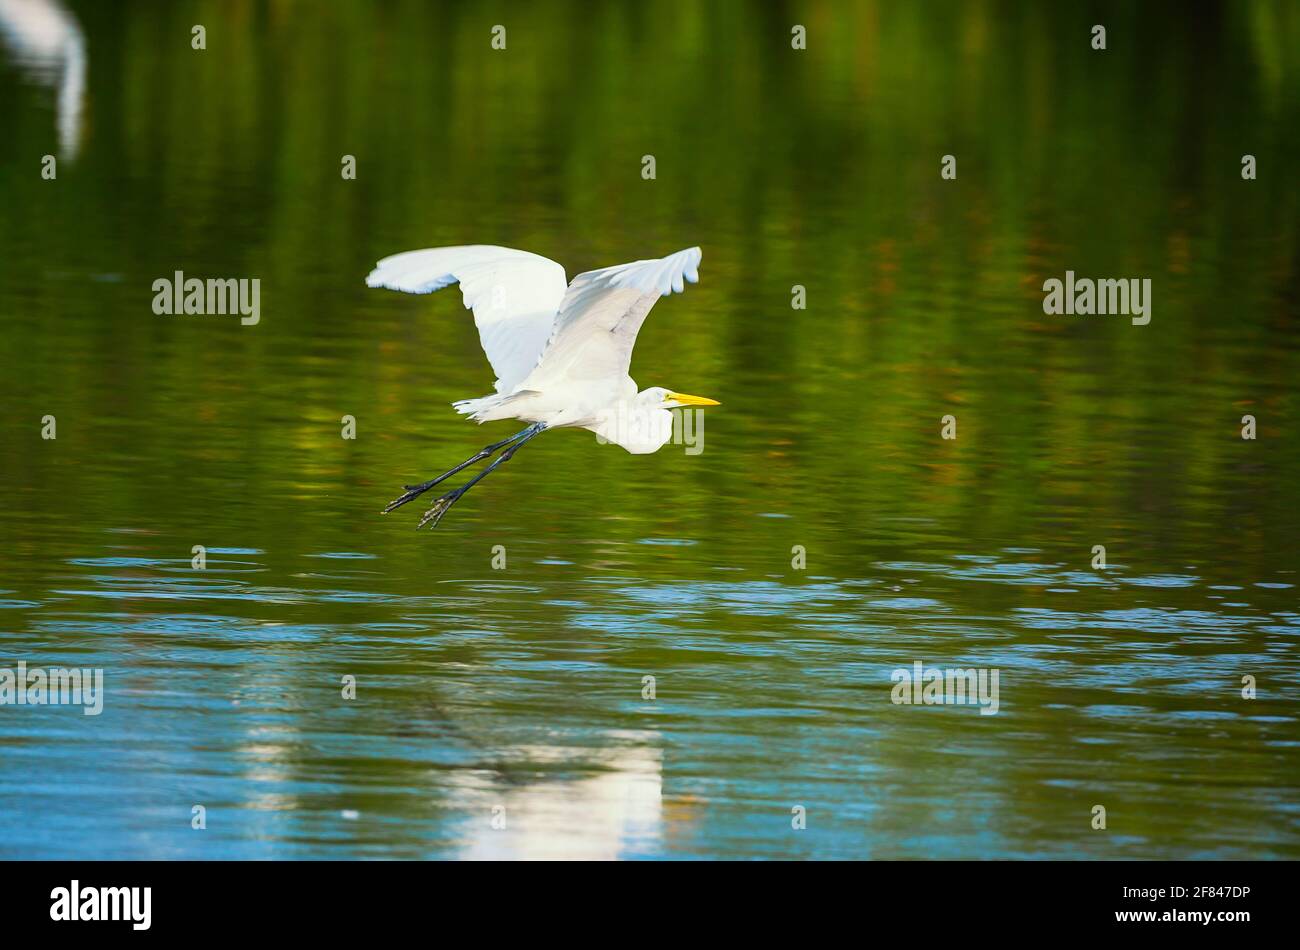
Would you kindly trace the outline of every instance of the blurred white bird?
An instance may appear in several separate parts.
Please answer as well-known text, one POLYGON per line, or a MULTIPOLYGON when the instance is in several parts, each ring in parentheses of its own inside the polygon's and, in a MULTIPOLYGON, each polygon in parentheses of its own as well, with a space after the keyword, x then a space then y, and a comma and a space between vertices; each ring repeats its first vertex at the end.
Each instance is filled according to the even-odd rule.
POLYGON ((13 52, 17 60, 37 81, 57 89, 56 123, 59 136, 61 158, 76 159, 81 133, 81 114, 86 82, 86 40, 76 19, 58 0, 0 0, 0 41, 13 52))
POLYGON ((654 453, 672 437, 672 407, 719 405, 711 399, 653 387, 640 392, 628 373, 638 330, 659 297, 684 290, 684 281, 697 282, 702 251, 696 246, 659 259, 639 261, 581 273, 568 286, 562 265, 527 251, 480 245, 415 250, 384 258, 367 277, 367 285, 423 295, 460 282, 465 308, 473 310, 481 344, 497 377, 495 394, 453 403, 456 410, 479 422, 516 418, 531 424, 510 438, 490 445, 442 475, 414 486, 384 508, 384 514, 405 504, 456 473, 504 448, 499 457, 464 485, 438 497, 416 526, 437 525, 448 509, 475 484, 514 455, 523 444, 550 427, 583 427, 635 454, 654 453))

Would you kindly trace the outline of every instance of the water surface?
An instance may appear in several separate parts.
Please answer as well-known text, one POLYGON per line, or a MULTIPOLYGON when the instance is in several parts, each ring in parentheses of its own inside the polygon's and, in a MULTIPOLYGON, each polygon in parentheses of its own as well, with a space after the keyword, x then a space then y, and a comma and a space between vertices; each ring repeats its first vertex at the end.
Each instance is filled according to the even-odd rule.
POLYGON ((105 711, 0 705, 0 855, 5 857, 1300 858, 1300 575, 1296 179, 1300 22, 1291 3, 1089 9, 991 4, 541 3, 495 9, 416 3, 70 3, 55 43, 22 34, 10 0, 0 74, 0 665, 103 667, 105 711), (701 282, 655 307, 631 367, 637 382, 710 395, 703 452, 634 457, 578 431, 546 433, 464 499, 433 533, 412 530, 422 505, 378 515, 404 483, 431 476, 513 429, 471 426, 447 404, 490 391, 491 376, 455 290, 419 299, 364 288, 373 261, 407 247, 492 242, 541 252, 578 271, 701 245, 701 282), (1065 273, 1153 280, 1152 321, 1044 315, 1041 286, 1065 273), (175 273, 261 279, 261 321, 153 314, 151 282, 175 273), (1000 711, 891 704, 891 672, 915 663, 1000 670, 1000 711), (1104 56, 1086 43, 1097 17, 1110 25, 1104 56), (809 49, 790 50, 790 24, 808 25, 809 49), (940 180, 941 155, 957 155, 958 179, 940 180), (190 48, 192 24, 207 24, 207 50, 190 48), (1239 177, 1244 152, 1258 158, 1258 180, 1239 177), (494 24, 508 26, 507 50, 490 49, 494 24), (57 156, 57 179, 40 178, 43 155, 57 156))

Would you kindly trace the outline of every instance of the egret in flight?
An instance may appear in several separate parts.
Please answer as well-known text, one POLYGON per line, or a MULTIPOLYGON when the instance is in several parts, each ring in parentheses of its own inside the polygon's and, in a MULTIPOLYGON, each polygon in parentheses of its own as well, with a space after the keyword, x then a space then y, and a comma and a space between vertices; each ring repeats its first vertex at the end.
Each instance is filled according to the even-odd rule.
POLYGON ((469 489, 509 459, 523 444, 550 428, 583 427, 637 455, 655 452, 672 438, 672 407, 719 405, 716 401, 655 386, 639 392, 628 371, 638 330, 659 297, 684 290, 684 281, 697 282, 702 251, 696 246, 659 259, 637 261, 582 273, 568 284, 563 266, 537 254, 503 247, 478 245, 415 250, 383 258, 367 278, 367 285, 424 295, 459 282, 465 307, 472 310, 482 346, 497 377, 494 394, 455 402, 454 409, 480 423, 513 418, 530 424, 512 437, 489 445, 450 470, 426 482, 413 485, 383 509, 385 514, 407 503, 470 466, 504 449, 498 458, 463 485, 439 496, 416 526, 436 526, 443 516, 469 489))

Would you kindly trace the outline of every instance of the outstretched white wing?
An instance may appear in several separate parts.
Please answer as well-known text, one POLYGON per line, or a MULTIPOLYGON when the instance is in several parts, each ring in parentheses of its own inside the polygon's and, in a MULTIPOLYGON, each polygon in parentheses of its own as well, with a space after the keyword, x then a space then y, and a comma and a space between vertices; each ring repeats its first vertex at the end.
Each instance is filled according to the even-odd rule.
POLYGON ((542 353, 537 372, 542 378, 553 376, 568 379, 620 378, 627 375, 637 334, 649 311, 661 296, 684 291, 684 281, 697 282, 702 250, 693 246, 660 259, 638 261, 583 273, 576 277, 564 295, 549 343, 542 353))
POLYGON ((540 255, 503 247, 479 245, 424 249, 402 253, 382 259, 366 279, 367 287, 382 287, 420 295, 460 282, 465 307, 473 310, 481 344, 498 378, 495 389, 502 393, 509 393, 533 370, 552 333, 556 313, 566 293, 566 276, 563 266, 540 255))

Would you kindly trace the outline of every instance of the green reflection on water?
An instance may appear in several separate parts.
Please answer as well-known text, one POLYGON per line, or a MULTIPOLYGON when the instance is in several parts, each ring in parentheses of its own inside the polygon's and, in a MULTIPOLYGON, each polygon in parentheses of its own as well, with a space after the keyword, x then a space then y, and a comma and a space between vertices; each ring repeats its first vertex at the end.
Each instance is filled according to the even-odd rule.
POLYGON ((56 92, 11 39, 0 72, 0 432, 3 481, 0 659, 106 667, 110 705, 94 723, 50 710, 0 715, 0 852, 51 828, 83 832, 69 854, 277 855, 1180 856, 1300 856, 1295 769, 1297 458, 1297 7, 1287 3, 1113 6, 1099 12, 997 4, 526 4, 493 13, 455 4, 73 4, 88 64, 76 155, 43 182, 39 156, 59 152, 56 92), (579 271, 701 244, 701 283, 657 306, 636 346, 635 379, 721 399, 706 415, 704 453, 632 457, 581 432, 547 433, 461 502, 434 535, 411 531, 417 512, 377 516, 402 483, 432 475, 513 429, 471 427, 446 404, 489 391, 492 379, 455 290, 420 299, 366 290, 362 279, 376 258, 402 249, 462 242, 526 247, 579 271), (1002 713, 889 705, 889 671, 916 661, 1001 667, 1002 713), (1042 313, 1042 281, 1065 273, 1153 280, 1152 324, 1042 313), (262 321, 153 315, 151 281, 174 273, 262 280, 262 321), (233 812, 197 844, 187 825, 195 800, 233 812), (507 837, 484 833, 493 803, 518 816, 507 837), (1108 835, 1087 827, 1096 801, 1112 810, 1108 835), (215 551, 203 576, 188 569, 193 544, 215 551), (1106 52, 1088 48, 1091 23, 1108 24, 1106 52), (343 673, 361 680, 355 703, 337 698, 343 673), (208 50, 189 48, 190 24, 207 23, 208 50), (808 25, 808 51, 789 49, 793 22, 808 25), (809 808, 807 832, 788 829, 793 804, 809 808), (1240 180, 1241 154, 1257 156, 1259 180, 1240 180), (1088 568, 1093 545, 1107 546, 1110 571, 1088 568), (489 49, 494 23, 508 25, 508 50, 489 49), (939 179, 941 155, 957 155, 958 179, 939 179), (1245 673, 1261 681, 1253 704, 1237 693, 1245 673), (494 544, 506 545, 509 570, 490 570, 494 544), (938 438, 945 413, 959 420, 955 442, 938 438), (43 415, 57 417, 58 440, 40 440, 43 415), (342 155, 357 156, 357 180, 340 178, 342 155), (1258 440, 1238 435, 1246 413, 1258 418, 1258 440), (339 438, 344 414, 357 417, 358 439, 339 438), (808 570, 791 570, 792 546, 807 548, 808 570), (807 288, 807 310, 790 309, 792 286, 807 288))

